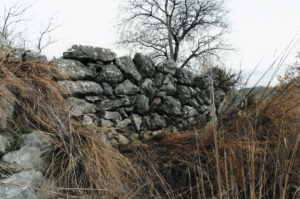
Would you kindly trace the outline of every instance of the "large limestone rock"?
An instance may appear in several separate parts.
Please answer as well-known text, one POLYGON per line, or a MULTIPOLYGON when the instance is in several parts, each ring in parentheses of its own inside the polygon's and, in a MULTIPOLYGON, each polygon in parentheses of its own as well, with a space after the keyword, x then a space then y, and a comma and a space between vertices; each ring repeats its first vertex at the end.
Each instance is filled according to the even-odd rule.
POLYGON ((115 65, 109 64, 111 65, 106 65, 100 73, 98 77, 97 76, 97 81, 100 82, 105 82, 113 85, 118 83, 122 82, 124 78, 122 73, 115 65))
POLYGON ((32 170, 27 170, 29 171, 24 171, 20 172, 0 181, 0 198, 3 199, 40 199, 40 195, 31 187, 40 187, 44 179, 42 174, 40 171, 32 170))
POLYGON ((96 71, 83 65, 81 62, 75 60, 65 59, 53 59, 50 63, 51 65, 59 67, 58 68, 60 73, 58 77, 59 77, 60 80, 68 79, 77 80, 84 80, 88 79, 95 78, 97 75, 96 71))
POLYGON ((139 53, 135 54, 133 61, 135 64, 139 72, 142 76, 144 78, 148 77, 152 77, 156 74, 155 69, 154 63, 150 58, 139 53))
POLYGON ((135 65, 131 59, 130 57, 126 56, 119 58, 116 59, 116 65, 123 73, 125 77, 131 80, 135 80, 137 82, 141 80, 142 78, 141 74, 138 71, 135 65))
POLYGON ((98 62, 96 61, 109 62, 114 61, 116 58, 116 54, 110 50, 108 49, 96 47, 79 45, 73 45, 69 50, 63 53, 63 58, 68 59, 72 59, 77 60, 83 62, 98 62))
POLYGON ((52 143, 51 145, 50 139, 46 134, 38 131, 36 132, 32 132, 31 134, 23 136, 21 139, 21 147, 19 150, 10 152, 6 154, 2 157, 2 161, 6 162, 11 164, 19 169, 33 169, 37 170, 44 171, 46 170, 50 163, 51 154, 50 154, 52 143))
POLYGON ((140 89, 134 84, 129 80, 126 80, 120 84, 114 89, 114 93, 118 96, 130 95, 134 95, 138 93, 140 89))
POLYGON ((73 81, 66 80, 62 81, 58 81, 59 84, 65 88, 67 92, 74 96, 79 95, 84 95, 88 94, 101 95, 103 92, 101 85, 91 81, 73 81))

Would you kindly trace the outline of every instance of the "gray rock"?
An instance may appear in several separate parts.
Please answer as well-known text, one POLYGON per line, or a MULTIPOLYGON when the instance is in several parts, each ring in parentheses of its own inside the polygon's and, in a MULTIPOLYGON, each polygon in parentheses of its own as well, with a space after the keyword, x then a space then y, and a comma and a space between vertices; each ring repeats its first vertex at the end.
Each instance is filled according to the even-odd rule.
POLYGON ((149 115, 145 116, 144 116, 142 120, 141 129, 141 130, 146 131, 153 129, 152 128, 151 123, 151 119, 149 115))
POLYGON ((50 163, 49 161, 49 157, 45 157, 48 155, 44 155, 47 153, 43 153, 39 148, 32 146, 25 146, 27 147, 22 147, 20 150, 7 153, 2 157, 2 161, 6 162, 11 164, 19 169, 34 169, 42 171, 46 170, 50 163))
POLYGON ((134 95, 138 93, 139 91, 139 87, 138 87, 129 80, 125 80, 125 81, 115 87, 114 92, 117 96, 132 95, 134 95))
POLYGON ((165 78, 165 80, 164 80, 160 89, 161 91, 165 91, 167 94, 168 95, 174 95, 176 92, 176 87, 175 80, 171 75, 167 75, 165 78))
POLYGON ((51 140, 49 136, 46 132, 38 131, 34 131, 29 134, 23 135, 21 139, 21 148, 24 147, 35 147, 41 150, 42 151, 46 150, 51 148, 52 145, 51 140))
POLYGON ((75 117, 81 116, 88 113, 95 113, 96 111, 96 105, 86 102, 85 100, 73 97, 71 97, 67 100, 70 105, 71 108, 70 113, 73 116, 77 116, 75 117))
POLYGON ((196 76, 193 81, 193 85, 201 89, 208 89, 209 87, 209 77, 205 75, 198 75, 200 76, 196 76))
POLYGON ((97 63, 89 63, 88 62, 87 67, 94 71, 100 72, 101 71, 102 71, 105 66, 105 64, 103 62, 99 61, 95 62, 97 63))
POLYGON ((80 61, 85 62, 94 62, 101 61, 105 63, 113 61, 116 59, 116 54, 109 49, 102 48, 89 46, 75 45, 73 45, 69 50, 63 53, 63 58, 67 59, 71 59, 80 61))
POLYGON ((194 88, 190 87, 188 87, 190 90, 191 96, 193 97, 197 96, 197 92, 194 88))
POLYGON ((83 95, 92 94, 99 95, 103 94, 103 90, 101 86, 98 84, 94 82, 90 81, 73 81, 65 80, 63 81, 58 81, 59 84, 65 88, 67 92, 74 96, 75 95, 83 95))
POLYGON ((142 95, 137 95, 136 103, 135 105, 135 109, 136 113, 141 114, 141 115, 146 114, 149 110, 149 100, 146 96, 142 95))
POLYGON ((125 119, 117 123, 116 127, 121 129, 126 127, 132 123, 131 119, 127 118, 128 119, 125 119))
POLYGON ((100 105, 98 105, 97 109, 100 111, 110 110, 114 110, 125 106, 129 106, 132 102, 129 97, 123 97, 125 98, 116 99, 112 99, 114 100, 109 99, 101 101, 100 105))
POLYGON ((185 85, 191 86, 193 84, 194 76, 192 72, 186 69, 181 68, 177 68, 176 72, 176 76, 178 80, 179 83, 185 85))
POLYGON ((151 116, 151 129, 149 130, 157 130, 162 129, 167 127, 166 120, 165 121, 164 117, 161 116, 156 113, 152 113, 151 116))
POLYGON ((199 106, 200 108, 200 106, 196 99, 195 98, 191 98, 193 99, 189 100, 188 105, 197 109, 199 106))
POLYGON ((38 194, 31 188, 34 187, 39 187, 39 185, 41 185, 44 180, 42 173, 39 171, 31 170, 27 170, 29 171, 24 171, 20 172, 0 181, 0 198, 3 199, 36 199, 40 198, 38 194), (20 186, 15 186, 17 185, 22 185, 20 186))
POLYGON ((159 97, 163 99, 165 99, 166 95, 167 97, 167 92, 163 91, 159 91, 161 92, 157 92, 157 97, 159 97))
POLYGON ((94 119, 89 115, 83 115, 82 120, 82 124, 88 126, 96 126, 95 122, 94 124, 94 119))
POLYGON ((170 96, 167 96, 163 103, 160 107, 160 109, 164 114, 172 116, 178 116, 182 115, 181 108, 181 104, 179 100, 174 98, 170 96))
POLYGON ((154 82, 154 83, 156 87, 160 87, 161 86, 164 79, 164 75, 162 73, 158 73, 155 75, 154 82))
POLYGON ((23 60, 23 54, 25 53, 25 49, 21 48, 12 48, 11 51, 9 59, 10 62, 16 62, 14 63, 22 62, 23 60))
POLYGON ((97 103, 103 100, 107 99, 107 97, 102 95, 103 96, 85 96, 85 100, 90 103, 97 103))
POLYGON ((176 74, 176 70, 177 66, 175 62, 172 60, 169 60, 165 61, 157 65, 157 67, 158 71, 159 71, 165 74, 169 74, 174 75, 176 74))
POLYGON ((59 80, 69 79, 76 80, 84 80, 94 78, 97 76, 96 69, 92 70, 92 69, 85 66, 80 62, 75 60, 65 59, 52 59, 50 63, 51 65, 59 67, 58 68, 60 73, 58 76, 59 80))
POLYGON ((141 74, 138 71, 135 65, 131 59, 130 57, 126 56, 119 58, 116 59, 116 65, 123 73, 125 77, 129 79, 134 80, 137 82, 141 80, 142 78, 141 74))
POLYGON ((22 61, 26 61, 37 60, 47 61, 47 60, 46 56, 42 55, 30 50, 26 50, 23 54, 22 57, 22 61))
POLYGON ((116 122, 118 122, 122 120, 122 118, 121 114, 117 112, 105 111, 104 114, 103 118, 109 120, 116 122))
POLYGON ((10 140, 8 136, 0 135, 0 155, 6 153, 8 148, 10 147, 10 140))
POLYGON ((104 83, 101 83, 103 90, 104 94, 108 96, 114 96, 113 89, 108 83, 102 82, 104 83))
POLYGON ((155 98, 151 101, 150 106, 151 110, 156 110, 161 104, 161 100, 162 102, 161 98, 155 98))
POLYGON ((131 142, 127 139, 129 138, 127 138, 123 135, 122 134, 118 134, 118 140, 119 144, 123 145, 127 145, 131 142))
POLYGON ((7 40, 1 35, 0 36, 0 48, 7 47, 9 47, 9 44, 7 40))
POLYGON ((103 127, 107 127, 108 128, 113 126, 113 123, 112 122, 108 120, 100 119, 100 126, 103 127))
POLYGON ((113 85, 117 84, 123 81, 124 78, 122 73, 115 65, 111 64, 110 65, 106 65, 100 73, 98 77, 97 76, 97 81, 100 82, 105 82, 110 84, 113 85))
POLYGON ((184 106, 182 112, 183 112, 183 116, 186 117, 191 117, 199 114, 197 110, 195 108, 188 106, 184 106))
POLYGON ((8 97, 5 98, 5 97, 0 96, 0 128, 6 129, 6 123, 7 119, 11 118, 13 116, 15 103, 14 102, 12 99, 10 101, 8 97))
POLYGON ((147 78, 145 79, 141 82, 140 89, 141 87, 141 93, 145 95, 150 98, 154 97, 156 93, 156 89, 154 84, 152 80, 147 78))
POLYGON ((126 113, 125 108, 121 108, 116 110, 117 111, 121 114, 122 117, 127 118, 128 116, 127 111, 126 113))
POLYGON ((137 69, 142 76, 144 78, 148 77, 152 77, 154 76, 156 72, 155 71, 155 67, 153 62, 152 59, 139 53, 136 53, 134 57, 133 61, 135 64, 137 68, 137 69))
POLYGON ((188 102, 191 98, 191 93, 189 88, 185 86, 177 86, 177 96, 181 103, 184 104, 188 102))
POLYGON ((131 117, 133 124, 137 131, 140 131, 142 122, 142 118, 138 115, 136 114, 132 114, 131 117))

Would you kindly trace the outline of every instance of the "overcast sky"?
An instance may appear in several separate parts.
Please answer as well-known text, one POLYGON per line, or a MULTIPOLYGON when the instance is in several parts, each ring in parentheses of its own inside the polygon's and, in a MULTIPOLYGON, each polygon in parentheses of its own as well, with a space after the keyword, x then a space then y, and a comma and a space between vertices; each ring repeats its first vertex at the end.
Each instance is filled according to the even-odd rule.
MULTIPOLYGON (((227 66, 236 70, 242 69, 245 75, 254 68, 261 58, 263 60, 259 69, 250 84, 253 85, 258 78, 279 54, 289 43, 300 28, 300 0, 228 0, 228 9, 230 10, 229 19, 231 23, 231 33, 228 37, 229 41, 237 51, 226 56, 227 66)), ((34 3, 30 13, 30 24, 27 29, 34 31, 41 27, 53 13, 56 13, 57 19, 61 26, 57 31, 53 33, 53 37, 59 41, 44 51, 49 58, 54 56, 58 57, 73 44, 93 45, 101 47, 110 48, 120 56, 127 53, 124 49, 116 49, 114 44, 116 40, 113 23, 117 16, 118 6, 123 0, 87 0, 83 1, 79 0, 19 0, 19 2, 26 3, 34 3)), ((15 0, 0 0, 0 6, 15 2, 15 0)), ((291 62, 295 56, 295 52, 291 52, 290 59, 286 62, 291 62)))

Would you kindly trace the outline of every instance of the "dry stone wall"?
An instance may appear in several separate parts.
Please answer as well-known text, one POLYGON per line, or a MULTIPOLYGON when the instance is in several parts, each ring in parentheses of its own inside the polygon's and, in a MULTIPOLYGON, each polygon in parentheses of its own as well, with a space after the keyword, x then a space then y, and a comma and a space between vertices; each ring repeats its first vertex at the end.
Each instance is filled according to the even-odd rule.
MULTIPOLYGON (((68 99, 71 105, 72 116, 81 118, 86 124, 104 127, 113 127, 116 129, 129 132, 136 137, 142 137, 150 132, 166 128, 172 126, 179 130, 191 128, 197 125, 203 125, 211 120, 211 104, 209 86, 209 75, 197 75, 186 69, 177 68, 175 63, 169 60, 162 63, 156 64, 148 57, 139 53, 135 54, 133 59, 127 56, 117 58, 115 53, 108 49, 87 46, 73 45, 68 51, 64 52, 62 58, 52 60, 51 64, 59 67, 61 73, 60 77, 57 81, 73 96, 68 99)), ((220 81, 219 77, 220 69, 214 67, 211 72, 214 82, 216 109, 220 110, 226 95, 226 92, 220 88, 220 81)))

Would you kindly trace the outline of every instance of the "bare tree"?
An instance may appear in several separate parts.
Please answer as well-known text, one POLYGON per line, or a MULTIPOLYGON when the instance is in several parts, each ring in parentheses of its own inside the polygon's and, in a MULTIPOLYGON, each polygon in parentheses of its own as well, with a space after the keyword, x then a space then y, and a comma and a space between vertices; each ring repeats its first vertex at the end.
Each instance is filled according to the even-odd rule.
POLYGON ((128 46, 130 48, 144 50, 148 51, 151 57, 155 59, 172 59, 180 64, 180 67, 185 67, 193 60, 202 60, 207 54, 218 56, 218 51, 222 50, 229 49, 223 40, 223 36, 228 32, 227 13, 225 6, 224 0, 127 0, 127 2, 123 7, 121 14, 122 19, 119 26, 120 38, 119 44, 128 46))
MULTIPOLYGON (((48 20, 44 26, 41 26, 40 30, 37 34, 36 38, 37 39, 27 39, 25 35, 26 35, 26 29, 19 28, 28 25, 28 18, 27 16, 33 6, 32 4, 26 5, 28 4, 22 4, 18 2, 8 7, 6 5, 2 14, 2 20, 0 23, 0 34, 9 42, 9 46, 27 48, 27 47, 31 48, 38 53, 40 53, 46 48, 57 41, 51 37, 51 33, 52 33, 59 28, 55 15, 52 15, 48 20)), ((29 34, 32 35, 36 35, 36 34, 29 34)))
POLYGON ((23 45, 25 41, 24 37, 21 35, 23 34, 21 30, 17 28, 19 25, 23 23, 26 19, 26 14, 28 11, 32 6, 33 5, 26 5, 17 3, 9 7, 6 6, 4 7, 2 21, 0 25, 0 32, 1 36, 7 40, 10 46, 23 45))
POLYGON ((51 33, 57 29, 59 28, 58 22, 57 24, 55 20, 56 19, 54 15, 48 20, 48 23, 40 30, 39 35, 37 39, 37 43, 35 47, 37 53, 40 53, 46 48, 52 44, 57 42, 57 40, 56 40, 51 37, 51 33))

